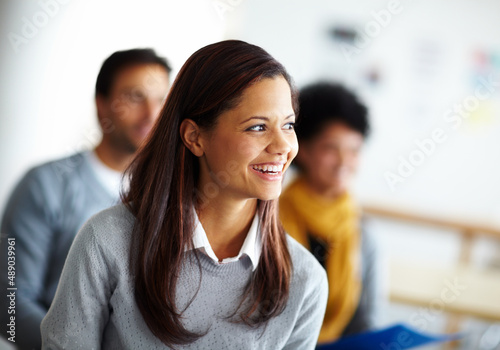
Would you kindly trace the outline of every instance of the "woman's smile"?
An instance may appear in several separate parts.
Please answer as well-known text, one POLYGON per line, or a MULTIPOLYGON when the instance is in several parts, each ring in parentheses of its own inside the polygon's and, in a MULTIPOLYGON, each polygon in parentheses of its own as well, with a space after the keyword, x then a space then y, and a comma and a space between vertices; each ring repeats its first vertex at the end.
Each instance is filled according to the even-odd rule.
POLYGON ((274 162, 272 163, 266 163, 251 165, 251 168, 258 176, 267 181, 281 181, 285 164, 285 163, 274 162))

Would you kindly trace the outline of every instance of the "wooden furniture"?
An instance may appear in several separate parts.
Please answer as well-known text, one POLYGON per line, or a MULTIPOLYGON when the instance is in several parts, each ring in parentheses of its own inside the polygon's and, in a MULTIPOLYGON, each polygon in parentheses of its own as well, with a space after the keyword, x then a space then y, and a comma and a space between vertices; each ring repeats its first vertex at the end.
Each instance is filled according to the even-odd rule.
MULTIPOLYGON (((459 330, 461 321, 464 317, 474 317, 493 322, 500 322, 500 270, 492 270, 479 269, 470 264, 471 254, 475 239, 485 237, 500 241, 500 228, 435 217, 426 216, 401 210, 369 205, 363 207, 364 216, 380 217, 386 220, 407 222, 416 225, 436 227, 454 231, 461 236, 460 256, 454 267, 442 267, 420 261, 416 262, 404 261, 392 261, 390 265, 390 283, 389 288, 391 301, 418 306, 421 312, 437 313, 446 312, 448 316, 447 332, 455 332, 459 330)), ((451 344, 452 348, 458 344, 451 344)))

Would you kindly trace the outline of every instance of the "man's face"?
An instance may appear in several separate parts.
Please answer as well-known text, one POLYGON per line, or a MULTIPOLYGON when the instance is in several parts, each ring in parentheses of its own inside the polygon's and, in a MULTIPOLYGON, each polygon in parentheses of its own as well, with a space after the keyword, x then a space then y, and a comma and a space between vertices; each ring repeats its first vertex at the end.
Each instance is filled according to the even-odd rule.
POLYGON ((132 154, 141 146, 159 115, 169 88, 169 79, 168 74, 164 67, 158 64, 140 64, 126 67, 119 71, 114 80, 108 97, 98 96, 96 100, 99 119, 103 133, 103 141, 107 142, 114 150, 132 154))
POLYGON ((360 150, 363 144, 364 139, 361 133, 340 122, 332 122, 324 126, 321 132, 310 140, 300 144, 299 156, 301 166, 303 169, 307 180, 311 187, 315 188, 317 192, 327 196, 337 196, 345 192, 348 188, 358 168, 360 150))

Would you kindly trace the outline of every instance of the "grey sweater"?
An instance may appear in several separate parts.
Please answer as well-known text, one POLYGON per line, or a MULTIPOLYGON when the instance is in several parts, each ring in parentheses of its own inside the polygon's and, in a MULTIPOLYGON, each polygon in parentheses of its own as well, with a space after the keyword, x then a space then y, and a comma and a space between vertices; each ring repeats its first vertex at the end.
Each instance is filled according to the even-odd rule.
MULTIPOLYGON (((68 256, 54 301, 41 326, 43 349, 168 349, 163 343, 153 335, 145 323, 134 299, 134 280, 129 267, 131 233, 135 220, 134 216, 121 204, 95 215, 87 222, 76 237, 68 256)), ((242 292, 252 275, 252 265, 246 254, 241 260, 221 265, 203 254, 199 254, 202 268, 202 277, 199 292, 183 314, 182 322, 186 328, 192 331, 209 333, 181 349, 314 349, 324 315, 328 291, 325 272, 313 256, 293 239, 287 238, 293 264, 293 270, 289 300, 284 312, 270 321, 266 328, 253 329, 244 324, 231 322, 227 316, 232 315, 240 301, 242 292)), ((176 302, 179 309, 183 310, 197 291, 199 280, 199 270, 194 258, 194 251, 188 251, 177 285, 176 302)))
MULTIPOLYGON (((16 345, 23 350, 41 349, 40 324, 49 308, 55 294, 64 263, 72 242, 80 227, 94 214, 117 203, 120 195, 111 196, 98 180, 89 162, 89 151, 38 166, 29 171, 18 184, 7 203, 1 226, 2 237, 0 244, 0 288, 5 292, 9 282, 7 272, 7 238, 15 238, 16 276, 15 282, 16 292, 16 345)), ((0 312, 1 336, 7 336, 4 330, 10 316, 6 311, 9 299, 2 296, 0 300, 0 312)))

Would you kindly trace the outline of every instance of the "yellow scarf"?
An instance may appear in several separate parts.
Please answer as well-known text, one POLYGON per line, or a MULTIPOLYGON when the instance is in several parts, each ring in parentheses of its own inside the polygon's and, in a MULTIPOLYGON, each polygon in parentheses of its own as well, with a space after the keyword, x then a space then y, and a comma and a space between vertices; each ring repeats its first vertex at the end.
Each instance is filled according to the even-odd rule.
MULTIPOLYGON (((351 198, 347 193, 330 201, 311 191, 304 179, 299 178, 288 187, 282 194, 280 198, 280 215, 284 228, 290 235, 311 251, 310 236, 326 245, 324 265, 326 269, 329 282, 329 294, 326 312, 318 341, 320 343, 331 342, 338 338, 352 317, 359 302, 361 287, 360 260, 360 237, 358 225, 359 219, 358 212, 351 198)), ((320 249, 316 245, 315 249, 317 254, 320 249)))

